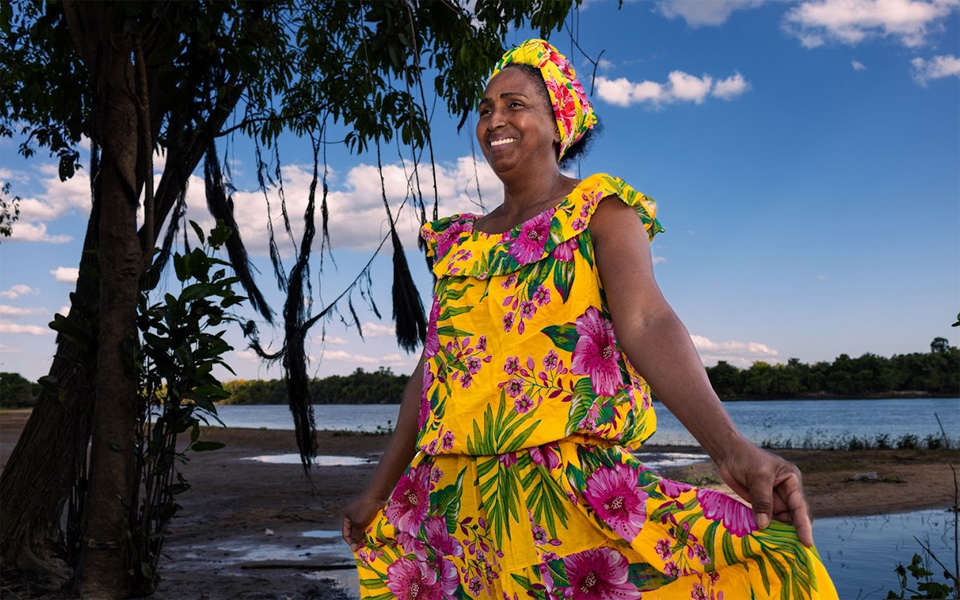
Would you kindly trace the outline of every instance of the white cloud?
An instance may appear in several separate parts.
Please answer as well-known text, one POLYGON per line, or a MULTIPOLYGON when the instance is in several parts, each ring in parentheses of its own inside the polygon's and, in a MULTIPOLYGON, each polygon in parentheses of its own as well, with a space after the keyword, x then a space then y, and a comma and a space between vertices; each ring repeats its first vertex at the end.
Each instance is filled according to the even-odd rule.
POLYGON ((0 333, 11 334, 25 334, 38 336, 47 335, 52 335, 54 332, 50 328, 31 325, 26 325, 4 322, 0 322, 0 333))
POLYGON ((317 341, 328 345, 339 346, 347 345, 349 344, 348 340, 344 338, 339 336, 334 336, 328 335, 324 337, 317 336, 317 341))
POLYGON ((706 26, 716 26, 724 24, 734 11, 755 8, 764 4, 769 0, 658 0, 656 9, 664 16, 671 19, 683 18, 690 27, 706 26))
POLYGON ((379 365, 381 361, 373 357, 351 353, 339 350, 323 351, 322 359, 326 360, 346 362, 364 364, 379 365))
POLYGON ((811 0, 803 2, 786 13, 783 23, 785 30, 799 39, 804 47, 812 48, 830 43, 855 45, 870 38, 892 39, 907 47, 916 47, 924 45, 931 30, 942 30, 942 21, 960 6, 960 0, 811 0))
MULTIPOLYGON (((361 164, 349 170, 342 178, 335 173, 331 179, 328 197, 329 219, 328 227, 334 251, 343 249, 369 251, 377 247, 387 232, 387 218, 383 203, 379 174, 375 166, 361 164)), ((441 215, 462 212, 480 212, 477 193, 478 181, 483 203, 488 206, 498 205, 502 198, 502 188, 489 166, 479 156, 475 165, 468 155, 453 162, 437 164, 437 186, 441 204, 438 211, 441 215)), ((405 249, 416 249, 420 223, 418 213, 409 203, 402 204, 409 194, 408 178, 413 177, 410 164, 396 163, 383 166, 386 194, 405 249)), ((235 214, 245 244, 252 255, 268 256, 267 208, 263 193, 242 191, 234 194, 235 214)), ((295 239, 302 237, 303 216, 308 196, 313 167, 295 166, 282 167, 284 193, 295 239)), ((187 194, 188 216, 207 229, 212 223, 207 213, 202 181, 193 177, 187 194)), ((274 229, 282 253, 292 254, 292 247, 283 228, 278 192, 275 186, 268 189, 274 229)), ((424 201, 433 204, 433 185, 429 165, 421 165, 419 174, 424 201)), ((315 251, 319 251, 321 239, 319 231, 314 243, 315 251)), ((432 213, 432 206, 427 206, 428 219, 432 213)), ((319 205, 316 225, 320 228, 319 205)))
POLYGON ((667 258, 660 256, 653 256, 652 259, 652 264, 656 265, 659 264, 667 262, 667 258))
POLYGON ((30 308, 16 307, 8 305, 0 305, 0 317, 13 317, 26 316, 40 314, 44 314, 48 312, 45 308, 30 308))
POLYGON ((859 71, 866 70, 867 68, 864 64, 859 61, 855 60, 854 60, 850 63, 854 70, 859 71))
POLYGON ((612 61, 601 57, 598 62, 598 68, 601 70, 608 70, 612 69, 614 65, 612 61))
POLYGON ((3 344, 0 344, 0 353, 22 353, 23 349, 7 346, 3 344))
POLYGON ((779 356, 779 352, 762 343, 733 341, 715 342, 703 336, 691 335, 692 340, 704 364, 712 364, 722 360, 734 365, 742 367, 750 366, 753 362, 761 360, 768 362, 775 362, 779 356))
POLYGON ((47 233, 47 225, 44 223, 36 223, 24 221, 22 218, 13 224, 12 231, 9 242, 44 242, 48 243, 61 244, 70 242, 73 238, 68 235, 52 235, 47 233))
POLYGON ((23 284, 18 284, 13 286, 8 290, 0 292, 0 297, 3 297, 13 299, 25 295, 30 294, 34 295, 39 294, 39 290, 23 284))
POLYGON ((54 275, 55 279, 59 282, 66 283, 76 283, 79 273, 79 268, 63 267, 62 266, 50 271, 50 274, 54 275))
POLYGON ((384 325, 370 321, 362 323, 361 327, 364 337, 368 337, 372 338, 379 337, 391 337, 396 335, 395 328, 396 327, 384 325))
POLYGON ((601 76, 597 78, 597 95, 607 102, 624 107, 646 103, 651 106, 656 107, 677 102, 691 102, 701 105, 709 95, 728 100, 745 93, 750 86, 740 73, 715 82, 712 76, 704 74, 701 78, 676 70, 670 73, 666 83, 647 81, 635 83, 625 78, 609 79, 601 76))
POLYGON ((914 79, 921 85, 925 85, 929 80, 951 77, 956 77, 960 78, 960 58, 952 55, 945 55, 943 56, 936 56, 929 60, 918 57, 913 59, 911 62, 914 79))
POLYGON ((726 100, 730 100, 744 93, 749 90, 750 85, 738 71, 732 76, 722 80, 717 81, 712 92, 713 96, 726 100))

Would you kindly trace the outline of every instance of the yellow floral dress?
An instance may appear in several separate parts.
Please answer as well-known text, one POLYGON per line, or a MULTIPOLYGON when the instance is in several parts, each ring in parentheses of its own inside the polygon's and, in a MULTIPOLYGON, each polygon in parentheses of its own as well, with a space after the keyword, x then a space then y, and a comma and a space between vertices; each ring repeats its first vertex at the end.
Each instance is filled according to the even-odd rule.
POLYGON ((434 600, 460 598, 599 600, 676 599, 837 598, 834 589, 815 551, 800 544, 793 527, 776 522, 759 531, 749 507, 724 494, 661 478, 629 454, 656 430, 650 388, 621 351, 604 300, 588 226, 599 200, 613 195, 637 210, 651 238, 661 230, 653 201, 615 177, 600 173, 585 179, 555 207, 502 234, 486 234, 472 228, 479 215, 461 213, 422 228, 437 279, 427 338, 417 453, 384 507, 367 528, 363 546, 356 553, 362 596, 371 599, 434 600))

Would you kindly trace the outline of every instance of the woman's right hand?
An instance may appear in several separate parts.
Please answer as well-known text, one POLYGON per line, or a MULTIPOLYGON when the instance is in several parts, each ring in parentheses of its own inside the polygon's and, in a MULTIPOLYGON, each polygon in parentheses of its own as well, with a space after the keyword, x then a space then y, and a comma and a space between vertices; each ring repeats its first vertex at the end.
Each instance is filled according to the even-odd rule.
POLYGON ((365 496, 356 497, 347 507, 342 514, 342 536, 350 548, 355 554, 361 546, 365 529, 377 513, 385 506, 386 502, 365 496))

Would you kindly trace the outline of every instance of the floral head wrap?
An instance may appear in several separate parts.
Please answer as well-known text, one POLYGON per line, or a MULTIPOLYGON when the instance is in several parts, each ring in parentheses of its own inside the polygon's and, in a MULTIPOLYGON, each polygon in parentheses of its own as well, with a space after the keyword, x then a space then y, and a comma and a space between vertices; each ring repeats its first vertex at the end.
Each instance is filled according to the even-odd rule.
POLYGON ((561 137, 558 160, 597 122, 597 118, 581 84, 576 78, 575 70, 565 56, 559 53, 556 48, 544 40, 530 39, 505 53, 496 66, 490 78, 495 76, 504 68, 512 63, 525 64, 538 68, 542 75, 547 88, 561 137))

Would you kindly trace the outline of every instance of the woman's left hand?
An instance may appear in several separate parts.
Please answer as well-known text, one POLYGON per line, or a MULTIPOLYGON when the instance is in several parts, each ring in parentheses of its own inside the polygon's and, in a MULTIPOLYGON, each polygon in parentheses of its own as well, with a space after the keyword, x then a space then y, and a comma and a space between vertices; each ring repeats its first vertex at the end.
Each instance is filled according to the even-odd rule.
POLYGON ((812 525, 802 488, 800 471, 796 466, 770 452, 761 449, 745 439, 728 448, 718 465, 721 477, 737 494, 751 503, 758 527, 762 529, 768 526, 772 518, 795 526, 799 540, 807 547, 813 546, 812 525))

